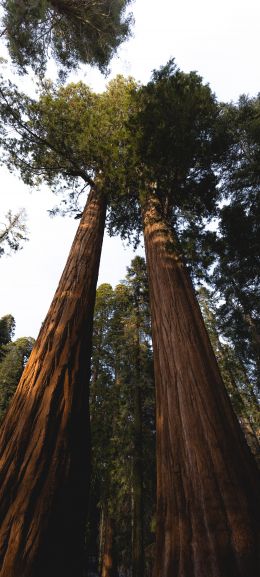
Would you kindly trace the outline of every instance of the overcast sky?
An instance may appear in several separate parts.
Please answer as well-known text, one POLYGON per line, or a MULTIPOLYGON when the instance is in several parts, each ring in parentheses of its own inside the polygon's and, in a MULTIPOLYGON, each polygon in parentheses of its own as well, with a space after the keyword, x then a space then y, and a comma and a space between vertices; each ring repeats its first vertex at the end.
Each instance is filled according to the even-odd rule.
MULTIPOLYGON (((135 19, 132 38, 123 45, 111 64, 111 75, 106 79, 97 71, 86 67, 77 75, 96 90, 103 90, 107 81, 119 73, 132 76, 143 83, 148 81, 153 70, 166 63, 170 57, 174 57, 178 66, 186 72, 196 70, 210 86, 220 100, 237 100, 240 94, 256 95, 260 90, 259 48, 260 44, 260 0, 219 0, 215 2, 203 0, 137 0, 132 6, 135 19)), ((5 168, 1 168, 1 192, 0 223, 9 208, 15 210, 25 206, 28 216, 29 241, 19 253, 0 259, 0 317, 10 312, 16 318, 16 336, 36 336, 47 312, 68 254, 78 223, 75 219, 57 217, 51 220, 46 212, 58 201, 46 187, 38 191, 29 191, 17 177, 9 174, 5 168)), ((105 238, 99 282, 110 282, 113 286, 123 278, 133 255, 133 251, 123 247, 119 240, 105 238)))

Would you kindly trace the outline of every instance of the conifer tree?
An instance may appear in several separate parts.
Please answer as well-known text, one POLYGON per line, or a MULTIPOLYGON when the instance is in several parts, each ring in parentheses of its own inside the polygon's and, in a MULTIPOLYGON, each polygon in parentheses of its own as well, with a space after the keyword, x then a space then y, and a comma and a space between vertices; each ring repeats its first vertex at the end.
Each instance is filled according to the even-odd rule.
POLYGON ((0 422, 2 421, 11 400, 15 392, 17 386, 34 344, 34 339, 25 337, 17 339, 15 342, 10 342, 3 347, 2 348, 2 355, 0 363, 0 422))
MULTIPOLYGON (((15 331, 15 320, 11 313, 0 318, 0 355, 1 355, 2 347, 11 341, 15 331)), ((1 360, 1 356, 0 356, 0 360, 1 360)))
POLYGON ((259 192, 260 174, 259 169, 260 147, 260 101, 259 97, 249 99, 243 95, 236 106, 228 105, 223 107, 221 122, 221 130, 225 132, 228 145, 223 156, 221 190, 226 200, 220 211, 219 232, 210 249, 215 251, 217 262, 211 279, 214 287, 225 301, 219 311, 222 318, 222 330, 231 339, 235 346, 237 354, 249 369, 256 386, 260 387, 260 329, 259 322, 260 306, 259 283, 259 248, 260 236, 259 217, 260 213, 259 192))
POLYGON ((18 0, 2 0, 1 5, 3 10, 2 29, 1 35, 5 37, 11 58, 17 66, 19 71, 24 73, 29 65, 38 74, 42 76, 46 69, 48 57, 52 56, 58 64, 61 72, 75 68, 81 63, 97 64, 103 72, 119 45, 128 37, 131 21, 131 16, 126 16, 125 10, 130 0, 100 0, 96 2, 92 0, 18 0))
POLYGON ((142 198, 144 235, 148 270, 152 323, 157 407, 157 551, 155 574, 161 577, 248 576, 256 577, 259 569, 257 544, 260 510, 258 484, 259 474, 232 409, 215 359, 182 255, 182 251, 172 225, 182 216, 199 222, 210 213, 214 215, 214 205, 218 198, 213 168, 217 158, 214 140, 214 131, 217 109, 210 91, 195 74, 183 75, 171 63, 153 75, 153 79, 141 93, 142 104, 138 120, 140 135, 140 150, 146 170, 146 193, 142 198))
POLYGON ((66 265, 54 298, 31 355, 1 427, 1 522, 0 573, 1 577, 21 576, 50 577, 57 574, 67 577, 82 575, 85 523, 88 499, 90 441, 88 415, 88 385, 90 365, 92 326, 98 268, 104 229, 105 207, 103 198, 94 191, 89 197, 66 265), (12 494, 12 502, 10 506, 10 490, 12 494))
POLYGON ((198 292, 198 297, 203 316, 210 338, 222 375, 225 384, 233 406, 249 445, 257 461, 260 465, 260 455, 259 436, 260 432, 259 403, 254 391, 254 387, 249 378, 244 366, 236 355, 236 351, 230 342, 221 340, 221 325, 219 326, 217 321, 220 316, 215 305, 212 295, 205 287, 201 287, 198 292))
POLYGON ((154 410, 152 363, 150 344, 150 331, 147 284, 144 260, 137 256, 132 262, 125 281, 113 291, 110 285, 101 285, 97 291, 94 327, 93 372, 91 387, 91 418, 93 449, 93 474, 98 486, 101 515, 101 558, 104 575, 111 575, 117 564, 126 571, 132 565, 134 574, 145 574, 145 548, 150 544, 151 536, 149 526, 153 512, 154 466, 154 410), (107 531, 110 539, 106 540, 107 531))
MULTIPOLYGON (((80 575, 83 563, 84 529, 88 498, 89 462, 88 384, 90 367, 92 326, 96 284, 105 222, 106 200, 113 184, 116 192, 126 175, 120 168, 119 160, 123 163, 126 130, 124 120, 133 83, 119 79, 105 95, 95 95, 82 84, 62 89, 56 94, 47 89, 39 104, 26 97, 21 98, 17 91, 6 87, 2 90, 2 114, 23 137, 16 140, 13 136, 5 142, 10 153, 9 162, 18 168, 25 182, 32 184, 41 179, 54 185, 62 180, 69 188, 76 179, 76 187, 70 195, 74 198, 79 189, 79 178, 91 190, 69 258, 48 314, 41 330, 34 350, 1 428, 2 469, 1 474, 1 577, 23 576, 52 577, 60 572, 63 576, 80 575), (13 491, 12 508, 8 507, 11 487, 13 491), (14 459, 14 445, 20 448, 14 459), (22 469, 23 481, 17 489, 22 469), (19 427, 15 426, 19 415, 19 427), (19 509, 19 524, 16 514, 19 509)), ((68 194, 66 202, 70 203, 71 198, 68 194)))

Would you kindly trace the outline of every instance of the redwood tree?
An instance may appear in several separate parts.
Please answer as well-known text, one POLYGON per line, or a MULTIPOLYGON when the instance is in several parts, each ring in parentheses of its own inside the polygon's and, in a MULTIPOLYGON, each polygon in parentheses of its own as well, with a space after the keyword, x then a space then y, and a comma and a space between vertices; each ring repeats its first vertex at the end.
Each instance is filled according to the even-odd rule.
POLYGON ((157 553, 155 569, 155 577, 258 577, 258 553, 257 549, 260 513, 258 471, 235 416, 220 375, 184 261, 182 251, 174 230, 174 225, 183 230, 188 219, 200 226, 214 210, 219 197, 213 168, 218 158, 218 149, 214 131, 218 120, 216 103, 209 89, 195 73, 184 75, 171 62, 155 74, 152 81, 142 91, 139 118, 140 150, 146 170, 146 192, 142 197, 143 224, 149 280, 157 403, 157 553))
POLYGON ((126 132, 123 121, 127 110, 131 84, 119 79, 104 95, 96 95, 81 83, 56 91, 48 88, 38 103, 20 94, 12 87, 1 87, 1 114, 23 138, 6 135, 7 162, 18 169, 25 182, 33 184, 40 179, 52 185, 59 184, 66 188, 66 203, 71 204, 81 189, 80 178, 91 191, 63 276, 25 372, 4 422, 1 433, 1 516, 2 520, 1 547, 1 577, 18 575, 24 577, 80 576, 88 491, 89 459, 88 383, 90 366, 92 323, 96 284, 105 222, 105 197, 110 195, 112 180, 116 191, 125 175, 120 170, 119 158, 124 158, 124 136, 126 132), (104 138, 108 130, 110 134, 109 141, 104 138), (67 187, 72 187, 72 192, 67 192, 67 187))
POLYGON ((172 232, 163 217, 158 199, 151 195, 144 208, 144 230, 149 279, 157 402, 157 550, 155 575, 166 577, 179 576, 257 577, 257 532, 259 528, 259 491, 257 469, 233 412, 217 366, 191 283, 172 232))
POLYGON ((94 189, 90 195, 64 271, 52 303, 1 430, 1 577, 28 576, 44 577, 81 575, 81 571, 89 476, 89 449, 88 384, 90 368, 92 324, 98 268, 103 237, 105 214, 105 199, 94 189))

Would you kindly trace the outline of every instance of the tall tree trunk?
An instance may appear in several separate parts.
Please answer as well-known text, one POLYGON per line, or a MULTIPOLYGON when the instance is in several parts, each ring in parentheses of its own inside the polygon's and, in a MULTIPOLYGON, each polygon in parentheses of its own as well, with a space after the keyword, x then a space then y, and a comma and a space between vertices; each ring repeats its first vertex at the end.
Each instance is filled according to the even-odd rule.
POLYGON ((133 468, 133 532, 132 555, 133 570, 132 573, 133 577, 144 577, 144 545, 143 526, 144 522, 143 491, 143 441, 142 418, 142 400, 141 381, 142 377, 141 373, 140 350, 140 337, 139 339, 140 323, 138 305, 136 307, 137 318, 136 335, 135 350, 136 380, 133 393, 134 395, 134 445, 133 468))
POLYGON ((103 197, 93 190, 90 194, 66 265, 52 303, 1 429, 0 444, 0 519, 0 577, 80 577, 84 542, 85 521, 88 495, 90 442, 88 398, 88 385, 90 369, 93 311, 105 220, 105 202, 103 197))
POLYGON ((101 571, 100 573, 101 577, 118 577, 117 565, 115 552, 113 524, 111 516, 107 507, 104 512, 104 516, 103 537, 102 556, 101 571))
POLYGON ((239 426, 221 378, 190 279, 171 229, 163 219, 159 201, 154 194, 150 194, 143 207, 144 234, 149 278, 157 403, 157 557, 155 568, 155 577, 257 577, 257 533, 259 529, 260 507, 259 503, 258 470, 239 426))

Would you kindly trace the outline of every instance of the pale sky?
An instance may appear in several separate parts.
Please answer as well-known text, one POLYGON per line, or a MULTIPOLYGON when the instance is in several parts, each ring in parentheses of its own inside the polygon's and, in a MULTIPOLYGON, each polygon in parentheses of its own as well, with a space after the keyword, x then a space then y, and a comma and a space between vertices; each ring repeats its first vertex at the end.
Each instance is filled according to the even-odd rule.
MULTIPOLYGON (((186 72, 196 70, 210 86, 220 100, 237 100, 240 94, 256 95, 260 90, 259 48, 260 44, 260 0, 219 0, 215 2, 204 0, 136 0, 132 7, 135 19, 132 38, 122 46, 111 64, 111 75, 106 80, 98 71, 85 67, 77 75, 95 90, 102 90, 109 79, 120 73, 145 83, 150 79, 151 72, 167 62, 169 58, 174 57, 178 66, 186 72)), ((70 218, 49 218, 47 211, 58 201, 46 187, 37 191, 29 191, 17 177, 10 175, 5 168, 0 168, 2 186, 1 190, 0 223, 9 208, 15 211, 22 206, 26 208, 28 216, 29 241, 19 253, 0 258, 0 317, 11 312, 16 320, 16 336, 36 336, 47 312, 66 261, 78 222, 70 218)), ((133 255, 133 251, 123 247, 120 239, 106 239, 104 243, 99 282, 110 282, 113 286, 123 278, 133 255)))

